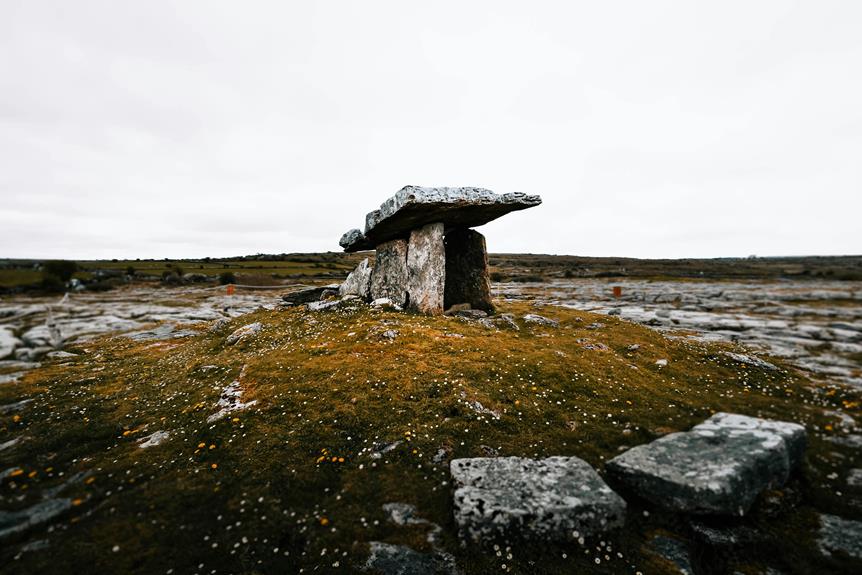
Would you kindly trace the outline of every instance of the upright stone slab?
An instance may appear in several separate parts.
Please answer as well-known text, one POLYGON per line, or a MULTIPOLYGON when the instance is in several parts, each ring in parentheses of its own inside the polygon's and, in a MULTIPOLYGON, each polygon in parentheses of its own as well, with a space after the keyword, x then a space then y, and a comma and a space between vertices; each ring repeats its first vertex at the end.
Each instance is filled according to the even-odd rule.
POLYGON ((343 297, 347 295, 355 295, 365 299, 370 298, 370 292, 372 269, 369 263, 369 259, 365 257, 348 276, 339 288, 339 295, 343 297))
POLYGON ((407 253, 407 279, 408 307, 413 310, 425 314, 438 315, 443 313, 445 281, 446 272, 445 268, 446 262, 444 240, 444 223, 432 223, 411 231, 407 253))
POLYGON ((372 300, 387 298, 395 304, 403 307, 406 303, 408 278, 407 267, 408 242, 402 239, 398 239, 379 244, 376 249, 376 259, 371 276, 370 296, 372 300))
POLYGON ((491 296, 486 243, 483 235, 471 229, 465 228, 455 228, 445 233, 446 271, 444 299, 444 307, 447 309, 453 305, 464 303, 470 304, 471 308, 493 313, 494 309, 491 296))
POLYGON ((634 447, 607 462, 606 469, 610 476, 640 496, 660 507, 677 512, 720 515, 744 515, 762 491, 773 486, 780 486, 787 480, 791 470, 802 461, 806 440, 805 428, 795 423, 768 420, 727 413, 718 413, 687 432, 672 433, 647 444, 634 447))

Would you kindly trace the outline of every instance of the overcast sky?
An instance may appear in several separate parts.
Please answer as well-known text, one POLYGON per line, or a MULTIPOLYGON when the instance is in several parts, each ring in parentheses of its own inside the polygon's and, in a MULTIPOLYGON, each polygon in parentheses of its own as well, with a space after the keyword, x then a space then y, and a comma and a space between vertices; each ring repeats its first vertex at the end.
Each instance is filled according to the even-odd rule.
POLYGON ((491 251, 651 257, 692 257, 862 253, 862 1, 758 2, 435 1, 109 2, 2 0, 0 14, 0 257, 132 258, 190 257, 335 250, 341 233, 364 222, 364 215, 404 185, 482 186, 495 191, 541 194, 544 205, 507 216, 482 228, 491 251))

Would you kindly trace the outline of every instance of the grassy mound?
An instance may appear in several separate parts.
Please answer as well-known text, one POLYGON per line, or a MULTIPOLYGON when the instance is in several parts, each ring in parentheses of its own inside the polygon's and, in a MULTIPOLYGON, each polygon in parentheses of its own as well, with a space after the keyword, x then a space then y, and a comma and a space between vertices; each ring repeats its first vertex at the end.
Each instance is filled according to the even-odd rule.
MULTIPOLYGON (((193 573, 270 573, 355 571, 366 561, 369 541, 395 542, 428 552, 428 524, 398 526, 389 521, 381 506, 392 501, 414 504, 423 518, 442 526, 441 543, 466 573, 662 573, 670 565, 648 550, 648 542, 657 532, 691 539, 684 520, 630 500, 628 525, 603 540, 557 546, 511 541, 483 550, 460 546, 451 516, 451 488, 446 460, 491 454, 528 456, 577 455, 597 467, 623 449, 693 425, 719 410, 804 423, 810 432, 807 463, 786 488, 763 496, 745 522, 766 535, 768 542, 734 555, 694 557, 711 573, 731 566, 753 573, 767 561, 799 572, 847 568, 840 558, 822 559, 814 540, 817 510, 858 519, 862 514, 841 483, 859 454, 828 439, 841 432, 841 417, 859 415, 859 397, 844 389, 815 387, 794 372, 753 369, 719 353, 731 348, 666 337, 645 327, 603 316, 548 307, 539 312, 560 322, 557 328, 518 323, 520 330, 492 330, 474 322, 377 310, 358 305, 314 313, 301 309, 256 312, 182 341, 137 342, 117 336, 83 344, 77 358, 43 366, 17 383, 0 387, 0 405, 32 398, 22 410, 1 416, 0 442, 24 438, 0 454, 2 509, 24 509, 52 497, 69 499, 71 508, 53 520, 5 539, 0 554, 0 569, 18 572, 193 573), (248 407, 208 422, 224 389, 234 381, 248 407), (230 346, 225 339, 236 327, 260 321, 263 330, 230 346), (160 444, 142 448, 142 439, 162 430, 169 435, 160 444)), ((501 310, 521 316, 534 310, 518 303, 501 310)))

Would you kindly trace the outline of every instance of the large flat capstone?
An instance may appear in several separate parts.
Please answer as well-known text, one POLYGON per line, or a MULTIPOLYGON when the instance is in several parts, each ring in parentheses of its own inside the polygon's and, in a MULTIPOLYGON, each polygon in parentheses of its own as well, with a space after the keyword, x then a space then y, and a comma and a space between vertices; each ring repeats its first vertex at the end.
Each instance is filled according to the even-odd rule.
POLYGON ((471 187, 428 187, 406 186, 382 204, 380 208, 367 214, 364 232, 357 229, 351 230, 344 234, 339 243, 348 252, 372 248, 383 242, 397 238, 406 238, 412 230, 431 223, 440 222, 448 228, 453 227, 469 228, 482 225, 510 212, 528 208, 541 204, 540 196, 520 193, 496 194, 487 189, 471 187))
POLYGON ((802 461, 806 439, 804 427, 794 423, 768 420, 728 413, 718 413, 688 431, 669 434, 650 443, 634 447, 607 462, 606 469, 610 476, 638 495, 660 507, 674 511, 701 514, 730 515, 744 515, 762 490, 785 483, 792 469, 802 461))
POLYGON ((607 486, 595 470, 586 462, 576 457, 557 456, 539 460, 515 457, 473 458, 452 460, 449 468, 456 487, 454 495, 454 515, 462 536, 473 541, 487 541, 499 537, 514 536, 519 538, 563 541, 592 536, 623 524, 626 506, 625 501, 607 486))

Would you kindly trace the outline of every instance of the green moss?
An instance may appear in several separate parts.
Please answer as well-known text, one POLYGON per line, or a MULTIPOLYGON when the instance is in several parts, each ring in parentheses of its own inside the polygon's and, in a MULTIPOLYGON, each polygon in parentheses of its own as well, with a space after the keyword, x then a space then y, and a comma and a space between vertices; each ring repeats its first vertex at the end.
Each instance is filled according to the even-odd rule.
MULTIPOLYGON (((255 313, 237 319, 219 333, 204 332, 182 341, 137 343, 118 336, 81 344, 82 356, 67 365, 49 364, 0 390, 0 403, 34 398, 18 420, 3 415, 0 442, 26 435, 27 441, 0 455, 0 470, 17 465, 26 472, 2 483, 3 507, 24 508, 80 470, 93 479, 70 486, 63 495, 81 500, 50 534, 38 528, 0 550, 0 562, 23 572, 211 572, 258 573, 330 570, 335 562, 348 571, 365 562, 368 541, 386 541, 428 550, 426 526, 398 527, 388 522, 381 505, 395 501, 414 504, 424 518, 443 526, 443 543, 468 573, 499 573, 504 562, 513 573, 607 573, 662 572, 662 562, 643 550, 648 537, 658 527, 687 538, 687 529, 681 518, 653 511, 646 518, 639 502, 631 502, 627 528, 608 536, 613 552, 587 547, 510 543, 511 550, 478 552, 460 547, 451 515, 451 491, 447 468, 431 461, 442 448, 452 457, 483 456, 490 448, 505 456, 577 455, 599 468, 619 451, 673 430, 686 429, 719 410, 801 422, 808 427, 811 440, 807 464, 783 492, 797 494, 778 512, 764 503, 756 506, 748 522, 775 534, 776 548, 755 549, 737 559, 754 563, 790 557, 798 568, 816 569, 823 566, 811 539, 813 508, 858 517, 829 476, 853 466, 854 452, 827 439, 840 431, 838 418, 823 409, 858 415, 860 398, 846 389, 814 387, 794 371, 765 371, 745 367, 717 352, 728 347, 670 338, 628 322, 565 309, 545 308, 538 312, 561 321, 559 329, 521 325, 521 331, 496 331, 455 319, 423 317, 360 307, 312 314, 300 309, 255 313), (208 424, 222 389, 236 379, 253 406, 208 424), (226 347, 225 335, 256 320, 265 324, 262 333, 250 340, 226 347), (163 444, 142 450, 136 441, 160 429, 172 434, 163 444), (18 554, 22 541, 48 538, 51 551, 18 554), (475 412, 473 400, 500 414, 499 419, 475 412), (399 331, 394 343, 378 336, 384 328, 399 331), (369 453, 397 442, 398 446, 374 460, 369 453), (607 349, 586 349, 588 343, 603 344, 607 349), (667 367, 656 367, 656 359, 668 359, 667 367)), ((520 315, 534 310, 519 303, 502 309, 520 315)))

